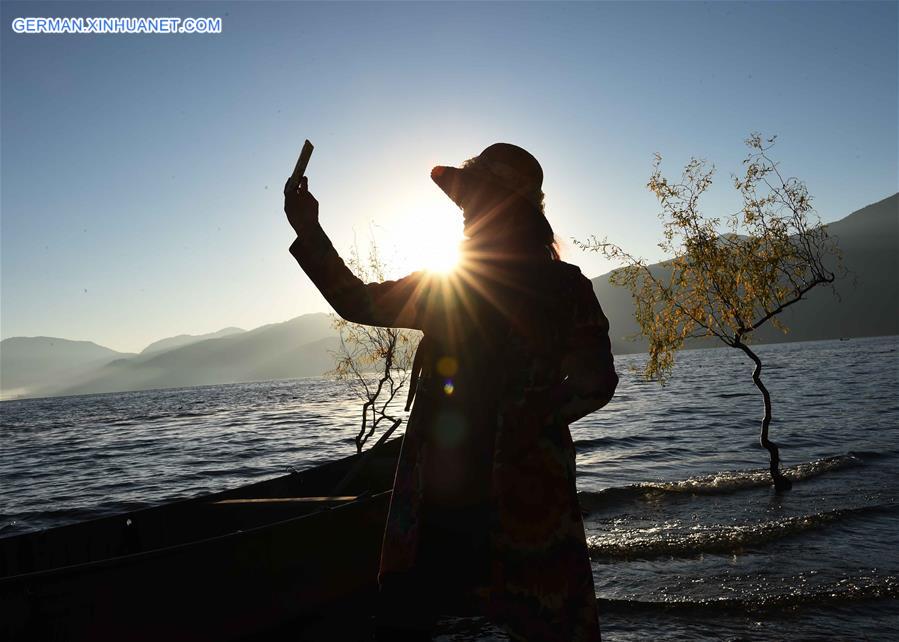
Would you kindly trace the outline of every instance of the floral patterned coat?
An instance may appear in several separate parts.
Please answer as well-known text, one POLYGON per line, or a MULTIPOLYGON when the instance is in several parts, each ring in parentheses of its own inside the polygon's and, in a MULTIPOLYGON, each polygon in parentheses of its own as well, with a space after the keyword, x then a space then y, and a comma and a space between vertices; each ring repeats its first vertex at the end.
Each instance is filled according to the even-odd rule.
POLYGON ((567 424, 607 404, 617 384, 606 321, 590 282, 576 267, 560 261, 463 260, 455 274, 442 277, 419 271, 396 281, 364 284, 345 266, 318 223, 303 232, 289 249, 338 314, 349 321, 369 325, 418 329, 424 333, 415 364, 415 397, 398 463, 382 550, 381 574, 409 571, 417 562, 423 501, 489 502, 490 582, 482 597, 487 615, 505 627, 514 638, 535 641, 597 641, 600 637, 593 581, 575 483, 575 452, 567 424))

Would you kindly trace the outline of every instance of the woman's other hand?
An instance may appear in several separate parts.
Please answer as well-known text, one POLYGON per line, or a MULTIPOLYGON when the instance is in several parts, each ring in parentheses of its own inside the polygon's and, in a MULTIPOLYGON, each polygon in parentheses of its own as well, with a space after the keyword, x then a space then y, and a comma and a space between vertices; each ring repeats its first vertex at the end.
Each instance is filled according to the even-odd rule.
POLYGON ((297 234, 301 235, 304 230, 318 222, 318 213, 319 203, 308 190, 308 182, 306 177, 302 177, 298 188, 293 188, 289 178, 284 188, 284 210, 289 222, 297 234))

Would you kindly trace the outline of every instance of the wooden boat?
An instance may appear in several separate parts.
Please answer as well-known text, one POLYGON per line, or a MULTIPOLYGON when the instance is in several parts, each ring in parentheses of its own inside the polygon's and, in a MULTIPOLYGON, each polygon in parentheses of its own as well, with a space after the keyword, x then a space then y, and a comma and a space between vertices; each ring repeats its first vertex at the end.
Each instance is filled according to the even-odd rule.
POLYGON ((219 493, 91 521, 0 539, 0 640, 202 640, 265 639, 288 626, 294 639, 335 639, 340 636, 332 627, 367 617, 374 596, 380 547, 400 440, 394 439, 361 456, 355 455, 311 469, 219 493), (331 633, 307 633, 326 620, 331 633), (339 608, 340 619, 326 617, 339 608))

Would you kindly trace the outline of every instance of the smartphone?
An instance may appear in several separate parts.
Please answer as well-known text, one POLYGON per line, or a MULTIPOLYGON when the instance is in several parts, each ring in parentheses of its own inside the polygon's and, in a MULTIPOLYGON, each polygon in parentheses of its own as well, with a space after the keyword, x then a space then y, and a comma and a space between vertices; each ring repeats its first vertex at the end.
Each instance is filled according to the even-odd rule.
POLYGON ((313 150, 314 148, 311 142, 307 139, 304 144, 290 179, 290 184, 294 189, 298 188, 300 184, 300 180, 304 175, 313 150))

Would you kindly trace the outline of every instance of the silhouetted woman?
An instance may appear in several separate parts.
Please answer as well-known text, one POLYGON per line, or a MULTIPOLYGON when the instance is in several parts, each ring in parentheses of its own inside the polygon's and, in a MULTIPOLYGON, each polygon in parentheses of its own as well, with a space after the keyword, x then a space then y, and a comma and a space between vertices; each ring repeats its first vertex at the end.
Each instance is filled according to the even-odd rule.
MULTIPOLYGON (((298 191, 285 190, 285 211, 298 236, 289 250, 339 315, 350 321, 369 325, 418 329, 425 333, 415 358, 410 403, 414 399, 398 463, 381 556, 378 637, 385 640, 429 639, 437 616, 472 598, 484 614, 507 629, 514 639, 566 641, 600 639, 593 582, 575 484, 575 453, 567 425, 608 403, 618 383, 608 337, 608 325, 588 279, 575 267, 559 260, 552 230, 543 212, 542 170, 536 159, 520 147, 498 142, 458 167, 435 167, 430 176, 463 210, 465 236, 458 268, 446 277, 419 271, 396 281, 364 284, 347 269, 318 223, 318 204, 304 183, 298 191)), ((421 234, 428 234, 427 221, 422 221, 421 234)))

